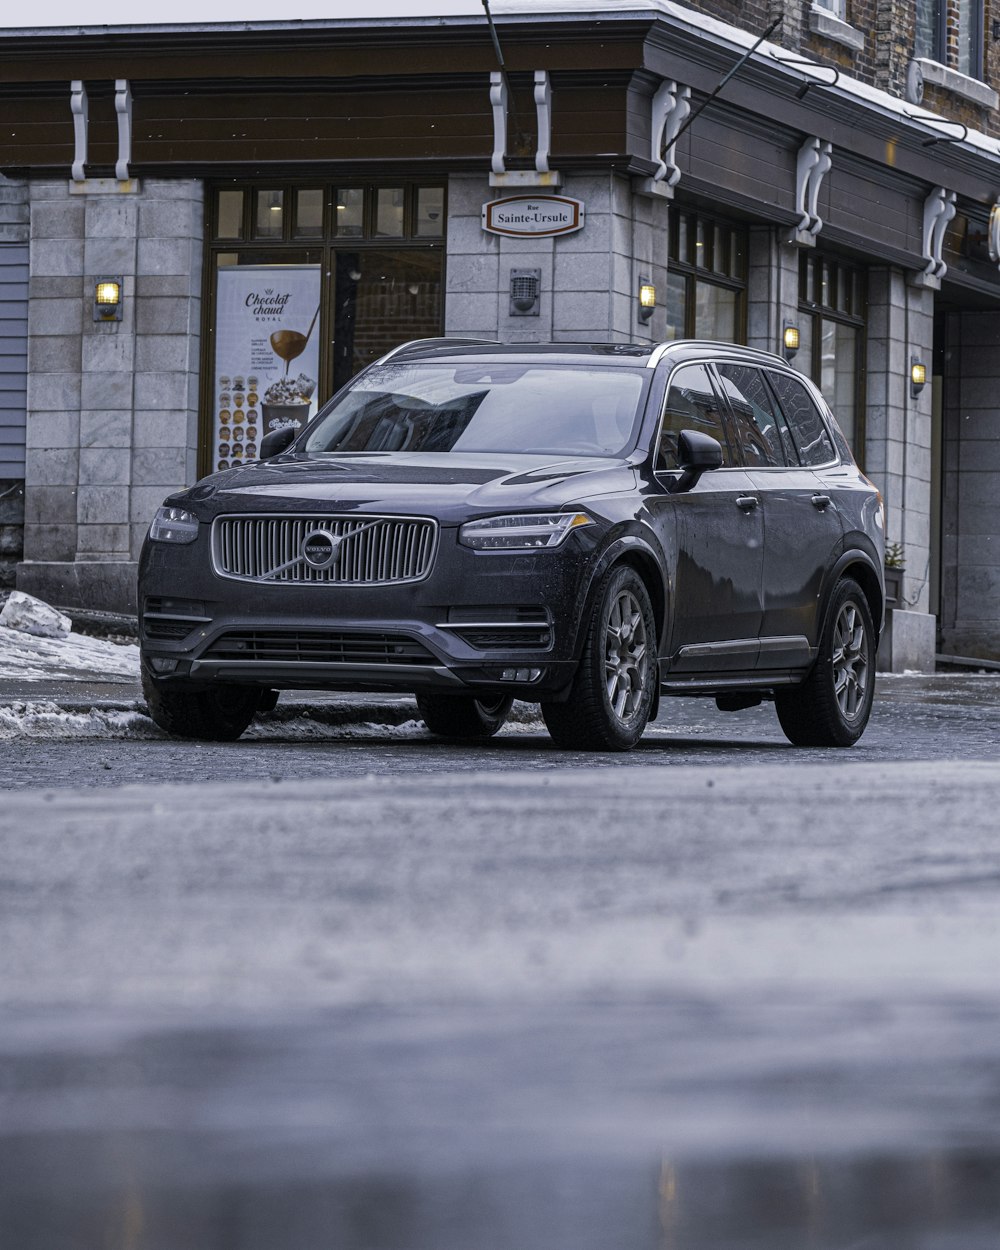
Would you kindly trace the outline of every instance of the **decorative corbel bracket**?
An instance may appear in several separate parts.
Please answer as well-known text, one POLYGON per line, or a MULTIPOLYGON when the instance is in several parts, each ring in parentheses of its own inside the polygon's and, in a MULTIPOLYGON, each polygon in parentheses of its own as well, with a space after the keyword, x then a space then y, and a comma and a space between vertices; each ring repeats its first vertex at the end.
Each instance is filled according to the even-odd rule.
POLYGON ((118 79, 115 83, 115 104, 118 126, 118 157, 115 168, 116 178, 120 181, 126 181, 130 178, 129 170, 132 146, 132 97, 128 80, 118 79))
POLYGON ((657 168, 650 178, 636 180, 635 189, 641 193, 671 199, 674 188, 680 180, 681 172, 675 161, 675 144, 678 133, 691 113, 691 89, 672 80, 663 80, 652 98, 650 124, 651 137, 650 158, 657 168))
POLYGON ((823 180, 832 166, 832 144, 812 136, 804 141, 798 152, 796 168, 796 210, 799 214, 799 219, 789 237, 789 243, 806 247, 814 247, 823 223, 818 213, 818 200, 823 180))
POLYGON ((509 95, 505 73, 492 70, 490 77, 490 99, 493 113, 494 143, 491 166, 490 185, 496 187, 544 187, 559 188, 562 176, 549 168, 551 148, 551 113, 552 91, 548 71, 538 69, 534 74, 534 97, 537 125, 537 144, 534 170, 518 170, 510 171, 506 170, 509 95))
POLYGON ((508 89, 505 75, 499 71, 492 71, 490 75, 490 100, 493 116, 494 142, 491 167, 493 174, 504 175, 507 140, 508 89))
POLYGON ((86 88, 83 80, 72 80, 71 85, 71 97, 70 104, 74 126, 74 157, 71 169, 71 175, 74 182, 83 182, 86 178, 86 165, 88 157, 88 142, 89 108, 86 88))
POLYGON ((1000 265, 1000 198, 994 204, 990 213, 987 238, 990 260, 995 264, 1000 265))
POLYGON ((538 69, 534 74, 534 100, 536 107, 538 144, 536 153, 535 164, 536 171, 540 174, 549 174, 549 159, 551 147, 551 85, 548 71, 538 69))
POLYGON ((925 268, 912 279, 912 285, 938 290, 947 271, 948 267, 942 255, 945 234, 948 226, 956 214, 956 192, 937 186, 927 197, 924 204, 922 242, 925 268))

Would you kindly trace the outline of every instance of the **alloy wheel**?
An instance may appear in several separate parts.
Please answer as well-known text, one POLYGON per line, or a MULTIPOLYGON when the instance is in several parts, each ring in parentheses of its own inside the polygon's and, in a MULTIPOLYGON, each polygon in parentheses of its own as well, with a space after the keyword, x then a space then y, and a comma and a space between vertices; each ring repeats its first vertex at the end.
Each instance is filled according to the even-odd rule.
POLYGON ((841 608, 834 631, 832 664, 835 695, 842 714, 848 720, 854 720, 865 709, 870 670, 869 639, 862 616, 856 604, 848 600, 841 608))
POLYGON ((611 710, 620 721, 627 722, 640 710, 649 664, 647 632, 639 602, 630 590, 624 589, 616 597, 609 613, 605 636, 605 674, 608 700, 611 710))

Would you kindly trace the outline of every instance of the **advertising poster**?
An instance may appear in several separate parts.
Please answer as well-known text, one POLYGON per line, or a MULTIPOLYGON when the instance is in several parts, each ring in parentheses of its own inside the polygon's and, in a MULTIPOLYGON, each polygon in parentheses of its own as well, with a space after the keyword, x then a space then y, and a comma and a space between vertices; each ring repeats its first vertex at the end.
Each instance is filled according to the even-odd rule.
POLYGON ((220 470, 257 460, 261 438, 274 429, 304 426, 317 410, 316 390, 319 366, 320 265, 270 265, 225 267, 217 275, 213 469, 220 470))

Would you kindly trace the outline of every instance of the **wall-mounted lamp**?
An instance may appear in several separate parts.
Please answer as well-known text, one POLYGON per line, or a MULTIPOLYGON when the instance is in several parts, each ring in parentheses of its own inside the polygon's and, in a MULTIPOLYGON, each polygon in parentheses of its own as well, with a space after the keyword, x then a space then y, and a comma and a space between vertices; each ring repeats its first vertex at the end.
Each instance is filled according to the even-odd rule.
POLYGON ((925 364, 916 357, 911 357, 910 372, 910 389, 911 397, 915 399, 918 397, 926 384, 927 378, 926 368, 925 364))
POLYGON ((98 279, 95 285, 94 322, 122 321, 122 277, 98 279))
POLYGON ((641 276, 639 280, 638 308, 637 313, 639 321, 643 324, 648 323, 654 312, 656 300, 656 292, 655 285, 646 277, 641 276))
POLYGON ((783 353, 786 359, 790 361, 795 356, 799 349, 800 345, 800 335, 799 328, 787 320, 784 324, 782 339, 782 343, 783 353))

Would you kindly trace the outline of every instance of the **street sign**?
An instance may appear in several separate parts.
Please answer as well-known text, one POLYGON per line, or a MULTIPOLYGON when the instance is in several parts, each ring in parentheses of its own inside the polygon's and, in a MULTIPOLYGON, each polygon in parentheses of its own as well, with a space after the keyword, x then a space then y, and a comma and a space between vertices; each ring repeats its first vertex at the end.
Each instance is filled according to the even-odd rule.
POLYGON ((585 223, 585 207, 582 201, 563 196, 540 195, 536 196, 519 196, 488 202, 482 206, 482 227, 485 231, 508 236, 539 237, 567 234, 582 229, 585 223))

